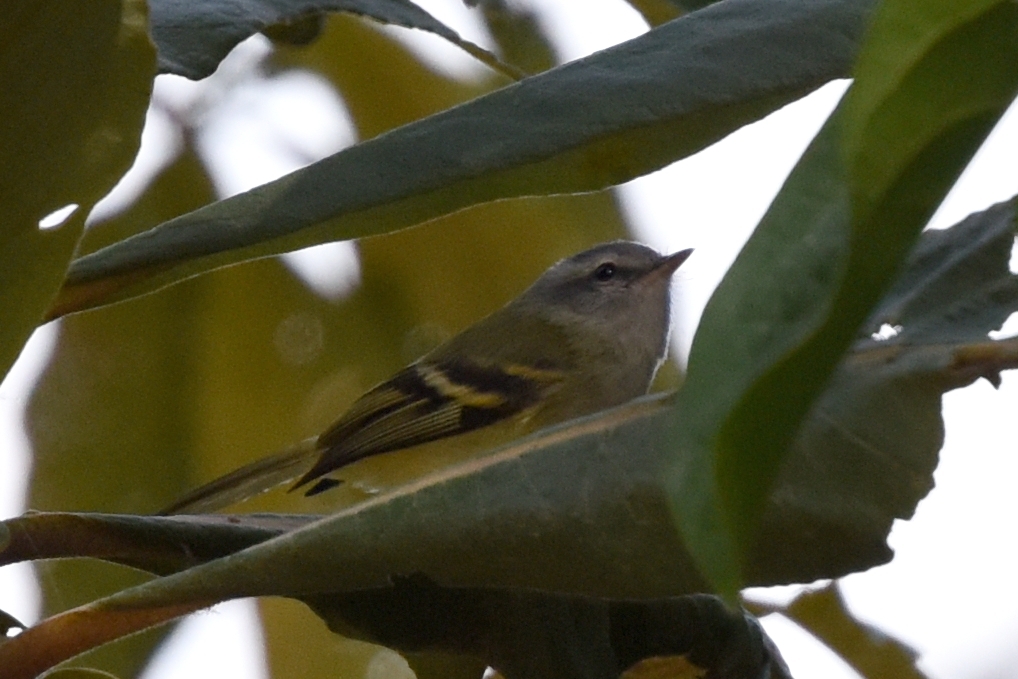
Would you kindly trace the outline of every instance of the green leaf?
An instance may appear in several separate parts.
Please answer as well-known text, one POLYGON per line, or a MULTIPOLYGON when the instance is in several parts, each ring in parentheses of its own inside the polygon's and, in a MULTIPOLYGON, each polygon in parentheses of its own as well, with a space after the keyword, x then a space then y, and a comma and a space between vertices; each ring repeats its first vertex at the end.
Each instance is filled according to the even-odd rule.
POLYGON ((1011 2, 996 3, 972 20, 905 1, 882 4, 860 59, 852 89, 811 146, 708 305, 694 343, 675 434, 691 457, 672 468, 672 501, 690 547, 710 580, 731 596, 737 591, 748 547, 754 540, 764 502, 797 430, 861 324, 892 281, 919 232, 1018 90, 1018 8, 1011 2), (887 73, 896 74, 888 88, 887 73))
MULTIPOLYGON (((851 183, 853 218, 860 225, 891 208, 902 218, 928 218, 939 203, 939 196, 954 183, 972 153, 1015 97, 1018 66, 1012 58, 1018 50, 1015 40, 1018 10, 1012 2, 997 0, 973 0, 962 3, 932 1, 920 4, 905 0, 883 3, 874 18, 854 71, 855 82, 845 101, 846 113, 843 148, 851 183), (899 196, 906 189, 918 194, 906 201, 899 196)), ((900 250, 912 244, 907 237, 902 247, 892 229, 886 244, 900 250)), ((873 227, 874 237, 883 231, 873 227)))
POLYGON ((1018 291, 1018 276, 1002 273, 1009 271, 1015 234, 1018 230, 1015 198, 974 214, 949 229, 925 231, 911 256, 909 266, 898 278, 861 330, 862 336, 871 338, 867 345, 898 348, 919 346, 940 347, 951 344, 986 340, 988 329, 999 329, 1013 312, 1018 291), (885 326, 892 326, 893 336, 873 344, 873 338, 885 326))
POLYGON ((233 47, 255 33, 328 12, 344 12, 366 17, 382 23, 431 32, 458 46, 484 63, 514 78, 520 75, 518 71, 500 62, 496 56, 459 36, 455 31, 409 0, 219 0, 194 3, 168 0, 152 0, 151 5, 152 37, 158 47, 159 72, 176 74, 195 80, 210 76, 233 47))
POLYGON ((509 197, 591 191, 632 179, 694 152, 835 77, 847 75, 870 3, 866 0, 828 0, 821 2, 737 0, 673 21, 638 38, 364 142, 268 184, 188 214, 75 262, 62 294, 49 313, 52 317, 140 295, 216 268, 332 240, 356 238, 393 231, 481 203, 509 197))
POLYGON ((0 141, 0 162, 5 170, 0 186, 0 308, 4 309, 0 338, 0 376, 5 374, 58 291, 89 211, 129 167, 137 150, 154 74, 154 51, 147 38, 145 4, 137 1, 106 0, 95 4, 85 13, 76 2, 8 2, 0 32, 3 55, 0 65, 0 119, 5 123, 0 141), (64 225, 46 230, 40 229, 39 221, 59 208, 75 204, 79 207, 64 225))
POLYGON ((518 66, 528 73, 538 73, 549 69, 557 63, 554 47, 535 10, 530 8, 502 3, 484 3, 479 7, 488 30, 506 61, 518 66))
MULTIPOLYGON (((830 267, 847 236, 846 201, 839 171, 836 124, 829 120, 793 171, 782 190, 710 300, 693 341, 686 380, 679 396, 679 415, 672 427, 672 437, 684 454, 671 470, 672 503, 685 537, 710 580, 720 590, 732 595, 739 587, 742 546, 736 541, 735 526, 725 513, 719 437, 726 424, 766 370, 807 337, 811 329, 823 319, 825 297, 836 282, 837 270, 830 267)), ((758 479, 758 488, 769 488, 769 479, 758 479)), ((754 459, 751 470, 757 471, 764 461, 754 459)), ((764 422, 778 429, 779 422, 764 422)))
POLYGON ((0 554, 0 566, 27 560, 93 557, 160 575, 172 573, 227 555, 308 524, 321 517, 300 515, 255 515, 235 517, 207 516, 155 517, 118 514, 82 514, 59 512, 37 512, 8 520, 3 525, 11 532, 11 540, 0 554))

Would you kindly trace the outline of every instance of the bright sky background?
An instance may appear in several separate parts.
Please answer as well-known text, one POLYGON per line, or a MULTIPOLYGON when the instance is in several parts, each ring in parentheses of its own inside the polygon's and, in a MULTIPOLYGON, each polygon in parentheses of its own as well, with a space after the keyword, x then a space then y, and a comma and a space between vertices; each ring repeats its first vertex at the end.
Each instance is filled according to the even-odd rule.
MULTIPOLYGON (((997 392, 984 381, 945 397, 946 441, 933 490, 910 522, 897 522, 889 540, 897 555, 892 563, 842 580, 848 601, 855 615, 908 643, 920 652, 920 667, 934 679, 1018 679, 1018 544, 1017 447, 1013 424, 1018 408, 1018 376, 1006 373, 997 392)), ((622 202, 640 238, 664 251, 696 247, 677 284, 676 347, 687 347, 704 303, 808 143, 846 87, 835 82, 688 159, 621 187, 622 202)), ((252 65, 271 48, 258 36, 240 47, 220 71, 240 84, 206 122, 199 143, 214 165, 216 186, 224 196, 243 191, 353 143, 354 137, 340 99, 314 75, 297 73, 266 81, 252 65)), ((251 603, 241 600, 193 617, 177 631, 144 679, 266 678, 259 637, 251 603)), ((28 445, 20 423, 30 389, 45 363, 56 335, 52 324, 39 330, 0 390, 0 519, 21 514, 28 466, 28 445)), ((574 59, 635 36, 647 30, 639 16, 621 0, 531 0, 564 59, 574 59)), ((1018 114, 1013 106, 933 220, 933 226, 946 227, 975 211, 1018 194, 1018 114)), ((859 676, 792 622, 773 616, 763 621, 797 677, 851 678, 859 676)), ((181 145, 163 112, 149 115, 141 157, 103 210, 112 210, 137 196, 149 179, 175 155, 181 145)), ((322 294, 335 295, 357 282, 359 270, 351 247, 336 243, 288 257, 288 263, 322 294)), ((484 68, 444 41, 427 34, 388 28, 436 67, 466 78, 480 73, 484 68)), ((27 566, 0 568, 0 607, 28 623, 38 619, 38 595, 27 566)), ((486 46, 492 43, 479 22, 458 0, 428 0, 419 3, 469 39, 486 46)), ((204 86, 173 77, 158 78, 155 98, 173 108, 199 99, 204 86)), ((753 595, 786 601, 797 589, 777 588, 753 595)), ((1004 331, 1018 332, 1012 321, 1004 331)))

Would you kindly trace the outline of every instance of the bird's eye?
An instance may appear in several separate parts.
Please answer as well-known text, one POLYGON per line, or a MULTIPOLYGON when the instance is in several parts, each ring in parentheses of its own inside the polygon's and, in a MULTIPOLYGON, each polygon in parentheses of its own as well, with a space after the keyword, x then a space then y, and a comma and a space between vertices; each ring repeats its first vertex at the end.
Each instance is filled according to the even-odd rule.
POLYGON ((612 262, 608 262, 600 265, 594 272, 594 277, 599 281, 605 282, 612 279, 616 273, 616 267, 612 262))

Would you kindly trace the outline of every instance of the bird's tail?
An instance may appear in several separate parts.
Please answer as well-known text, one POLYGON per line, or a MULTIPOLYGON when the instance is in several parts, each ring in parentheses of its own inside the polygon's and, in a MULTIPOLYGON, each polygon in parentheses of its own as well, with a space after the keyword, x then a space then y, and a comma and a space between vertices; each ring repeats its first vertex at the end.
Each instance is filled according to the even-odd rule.
POLYGON ((317 437, 311 437, 291 447, 242 467, 188 493, 157 513, 161 515, 193 514, 213 512, 256 496, 277 486, 289 482, 305 473, 312 465, 318 454, 317 437))

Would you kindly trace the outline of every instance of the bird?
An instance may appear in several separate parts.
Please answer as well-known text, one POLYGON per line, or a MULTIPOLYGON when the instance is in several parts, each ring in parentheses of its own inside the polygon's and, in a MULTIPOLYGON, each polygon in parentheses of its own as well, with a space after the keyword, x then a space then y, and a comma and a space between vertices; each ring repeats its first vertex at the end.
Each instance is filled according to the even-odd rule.
POLYGON ((334 477, 340 469, 368 457, 393 453, 476 431, 501 431, 507 440, 555 424, 619 405, 646 393, 668 349, 671 275, 693 254, 690 248, 666 256, 643 244, 622 240, 603 243, 555 263, 520 295, 363 394, 324 433, 241 468, 192 491, 158 513, 162 515, 216 511, 297 478, 290 490, 304 489, 306 497, 320 494, 342 483, 334 477))

